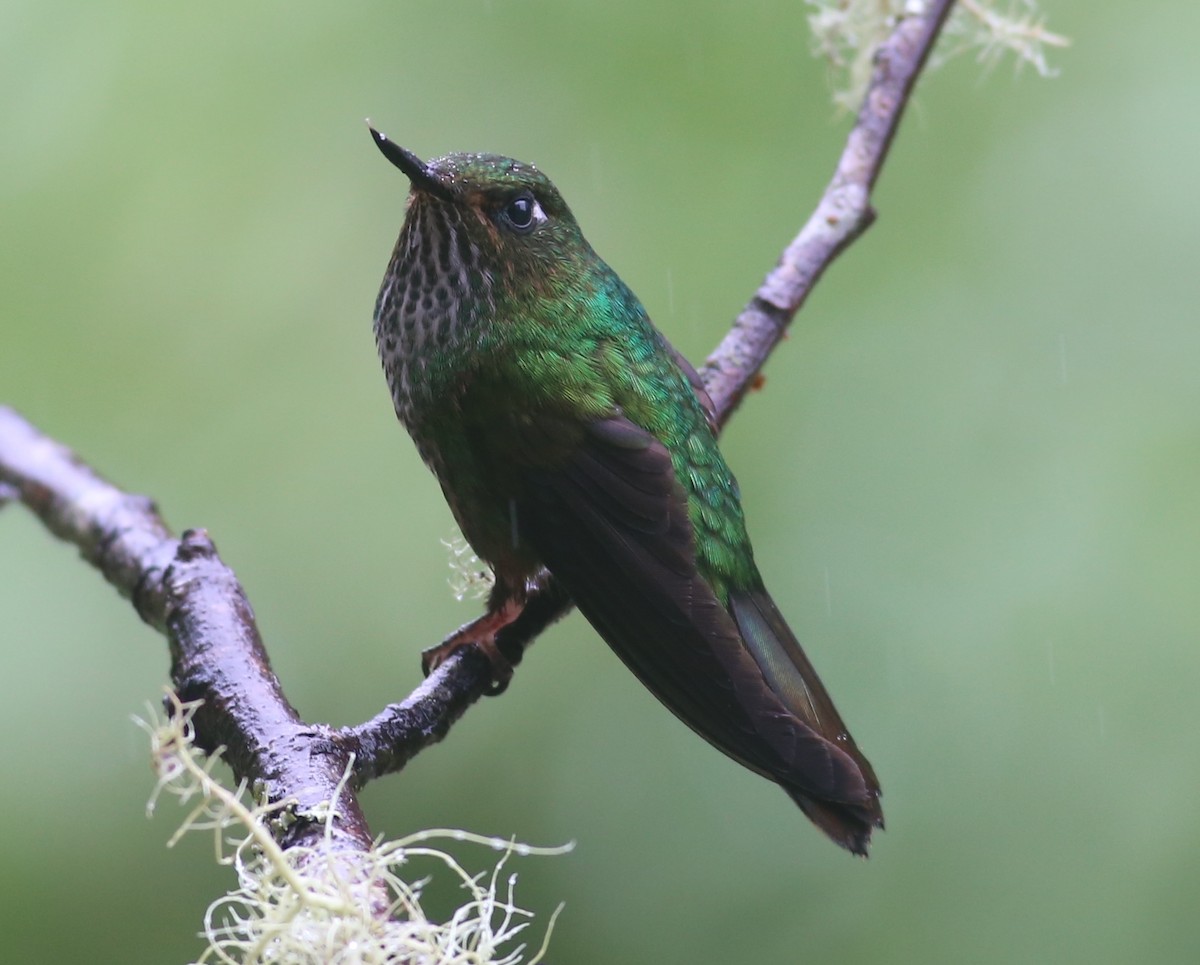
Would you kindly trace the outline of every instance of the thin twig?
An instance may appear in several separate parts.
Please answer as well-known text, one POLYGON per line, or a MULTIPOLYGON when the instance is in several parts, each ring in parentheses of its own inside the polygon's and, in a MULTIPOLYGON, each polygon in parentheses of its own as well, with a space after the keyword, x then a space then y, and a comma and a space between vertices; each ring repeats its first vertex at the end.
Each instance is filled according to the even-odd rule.
POLYGON ((921 15, 902 19, 876 53, 874 71, 859 113, 832 178, 809 220, 789 245, 700 372, 723 425, 733 413, 818 280, 837 256, 872 224, 876 216, 870 203, 871 191, 881 171, 916 80, 953 5, 953 0, 934 0, 921 15))

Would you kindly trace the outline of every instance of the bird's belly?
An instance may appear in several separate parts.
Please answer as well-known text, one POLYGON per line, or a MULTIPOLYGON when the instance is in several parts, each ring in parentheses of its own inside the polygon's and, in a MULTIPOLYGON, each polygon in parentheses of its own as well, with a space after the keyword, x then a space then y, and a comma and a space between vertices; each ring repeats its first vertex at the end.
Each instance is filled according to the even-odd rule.
POLYGON ((409 425, 410 431, 424 460, 436 477, 460 531, 478 557, 489 565, 500 582, 513 587, 520 587, 542 567, 540 556, 522 535, 515 493, 503 476, 480 464, 476 453, 466 446, 437 444, 409 425))

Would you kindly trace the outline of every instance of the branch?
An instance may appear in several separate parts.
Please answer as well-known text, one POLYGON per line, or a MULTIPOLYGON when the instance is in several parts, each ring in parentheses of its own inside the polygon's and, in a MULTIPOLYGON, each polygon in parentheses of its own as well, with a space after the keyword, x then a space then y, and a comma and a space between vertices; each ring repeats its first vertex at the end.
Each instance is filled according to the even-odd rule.
MULTIPOLYGON (((293 800, 299 820, 289 828, 287 843, 322 847, 324 825, 308 818, 315 806, 332 800, 348 759, 321 729, 307 726, 287 701, 272 670, 249 603, 233 572, 223 564, 204 530, 189 530, 176 540, 148 497, 122 492, 95 473, 65 447, 45 437, 11 409, 0 407, 0 490, 21 500, 53 534, 77 546, 83 555, 133 606, 144 621, 167 636, 171 657, 171 678, 181 699, 205 701, 195 717, 198 740, 207 752, 220 746, 237 779, 262 783, 271 801, 293 800)), ((355 797, 343 793, 327 848, 365 850, 372 838, 355 797)))
MULTIPOLYGON (((491 683, 489 661, 470 647, 455 652, 402 703, 391 705, 370 721, 345 729, 306 724, 288 702, 270 665, 246 594, 203 530, 190 530, 175 539, 149 498, 125 493, 108 483, 61 445, 45 437, 13 411, 0 406, 0 505, 19 499, 57 536, 77 546, 85 559, 132 602, 141 619, 168 636, 172 680, 181 699, 204 701, 194 720, 200 744, 211 752, 220 745, 237 778, 259 784, 272 802, 290 801, 297 819, 284 833, 284 843, 343 853, 368 850, 372 841, 356 793, 369 779, 398 770, 420 750, 439 740, 491 683), (333 800, 337 812, 328 832, 314 811, 333 800), (338 793, 339 779, 353 766, 353 785, 338 793)), ((924 12, 901 19, 878 52, 870 86, 833 177, 810 220, 787 248, 701 372, 723 425, 732 414, 825 268, 875 219, 869 199, 914 84, 945 21, 953 0, 931 0, 924 12)), ((550 577, 532 594, 521 617, 503 631, 497 643, 515 664, 526 645, 572 607, 566 592, 550 577)))
POLYGON ((783 254, 700 372, 718 413, 719 423, 726 424, 820 277, 839 254, 874 222, 876 215, 870 203, 871 190, 879 176, 914 85, 953 6, 953 0, 931 0, 922 14, 903 18, 875 53, 875 68, 858 115, 832 177, 813 214, 783 254))

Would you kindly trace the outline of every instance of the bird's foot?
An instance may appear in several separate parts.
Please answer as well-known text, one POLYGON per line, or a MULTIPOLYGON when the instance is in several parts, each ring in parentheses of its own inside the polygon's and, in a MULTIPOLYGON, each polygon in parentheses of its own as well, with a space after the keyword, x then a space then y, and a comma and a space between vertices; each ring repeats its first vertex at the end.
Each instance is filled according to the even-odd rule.
POLYGON ((491 610, 475 620, 459 628, 439 644, 422 652, 422 667, 426 677, 432 673, 457 650, 465 646, 475 646, 486 656, 491 666, 492 680, 486 692, 488 696, 500 695, 506 689, 513 675, 513 665, 501 652, 496 643, 496 638, 500 631, 514 621, 521 613, 523 605, 515 600, 506 600, 498 609, 491 610))

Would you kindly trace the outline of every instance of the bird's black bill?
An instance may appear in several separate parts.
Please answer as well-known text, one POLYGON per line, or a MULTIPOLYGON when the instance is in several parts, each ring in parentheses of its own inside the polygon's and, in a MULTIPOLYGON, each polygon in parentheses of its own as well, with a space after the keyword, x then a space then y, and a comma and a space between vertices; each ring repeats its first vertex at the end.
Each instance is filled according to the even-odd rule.
POLYGON ((453 193, 449 186, 439 179, 416 155, 392 141, 384 134, 367 123, 372 137, 380 151, 390 162, 407 176, 414 187, 446 200, 452 200, 453 193))

